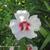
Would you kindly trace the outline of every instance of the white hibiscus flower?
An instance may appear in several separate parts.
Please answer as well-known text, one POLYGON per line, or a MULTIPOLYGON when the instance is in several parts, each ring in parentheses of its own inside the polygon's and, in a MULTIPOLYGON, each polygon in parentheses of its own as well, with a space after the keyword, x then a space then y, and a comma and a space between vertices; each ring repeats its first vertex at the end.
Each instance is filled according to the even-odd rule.
POLYGON ((8 49, 10 50, 14 50, 14 46, 12 46, 8 49))
POLYGON ((26 50, 38 50, 38 47, 36 46, 31 45, 33 44, 29 44, 28 43, 27 48, 26 50))
POLYGON ((35 15, 31 16, 30 15, 28 11, 24 10, 19 10, 14 14, 16 19, 12 19, 10 22, 9 27, 11 28, 12 32, 15 36, 17 40, 19 40, 24 37, 30 38, 31 39, 37 37, 37 34, 33 31, 38 31, 41 25, 40 19, 37 17, 39 15, 35 15), (30 16, 30 18, 28 17, 30 16))

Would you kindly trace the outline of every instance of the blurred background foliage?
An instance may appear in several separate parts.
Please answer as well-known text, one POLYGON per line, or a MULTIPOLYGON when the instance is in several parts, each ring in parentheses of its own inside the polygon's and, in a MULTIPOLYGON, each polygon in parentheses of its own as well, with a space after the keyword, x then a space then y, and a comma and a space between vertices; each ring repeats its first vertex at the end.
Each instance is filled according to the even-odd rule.
POLYGON ((20 45, 21 46, 21 50, 24 48, 22 47, 26 48, 26 45, 30 43, 36 46, 38 46, 39 50, 48 50, 50 47, 50 0, 0 0, 0 46, 16 46, 20 45), (30 39, 24 38, 19 41, 18 42, 12 33, 9 27, 10 20, 14 18, 15 18, 14 15, 14 13, 18 10, 22 10, 20 9, 24 10, 28 10, 31 15, 33 15, 37 14, 41 21, 42 25, 41 24, 41 29, 37 32, 38 36, 37 38, 30 39), (23 42, 23 43, 22 44, 22 42, 23 42))

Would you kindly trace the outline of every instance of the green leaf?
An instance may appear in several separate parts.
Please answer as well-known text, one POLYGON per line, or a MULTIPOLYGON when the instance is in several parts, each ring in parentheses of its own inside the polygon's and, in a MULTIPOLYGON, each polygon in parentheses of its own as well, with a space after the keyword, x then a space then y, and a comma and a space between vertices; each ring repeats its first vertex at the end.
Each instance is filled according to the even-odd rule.
POLYGON ((44 38, 46 37, 48 33, 46 29, 42 27, 41 27, 40 31, 39 31, 44 38))
POLYGON ((22 49, 26 50, 26 39, 21 39, 20 42, 20 50, 24 50, 22 49))
POLYGON ((47 37, 44 41, 41 47, 40 46, 40 50, 41 50, 45 49, 43 48, 46 47, 46 46, 50 40, 50 32, 47 37))
POLYGON ((50 11, 50 8, 47 2, 45 0, 44 3, 47 9, 50 11))

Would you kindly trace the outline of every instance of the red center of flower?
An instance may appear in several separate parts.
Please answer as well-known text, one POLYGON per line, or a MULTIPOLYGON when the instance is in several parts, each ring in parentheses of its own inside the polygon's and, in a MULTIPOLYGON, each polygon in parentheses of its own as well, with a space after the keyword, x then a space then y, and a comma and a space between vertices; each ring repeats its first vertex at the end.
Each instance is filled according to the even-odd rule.
POLYGON ((32 49, 31 45, 30 47, 27 47, 26 50, 32 50, 32 49))
POLYGON ((24 30, 30 30, 30 24, 26 21, 21 22, 19 24, 19 28, 21 31, 24 30))

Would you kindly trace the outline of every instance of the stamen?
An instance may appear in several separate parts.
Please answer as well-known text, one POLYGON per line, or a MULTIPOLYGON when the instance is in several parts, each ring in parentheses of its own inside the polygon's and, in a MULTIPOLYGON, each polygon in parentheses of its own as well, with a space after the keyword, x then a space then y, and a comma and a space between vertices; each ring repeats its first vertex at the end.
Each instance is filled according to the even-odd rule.
POLYGON ((22 32, 22 30, 27 30, 25 31, 30 30, 30 24, 26 21, 22 21, 24 22, 19 23, 19 28, 22 32))

